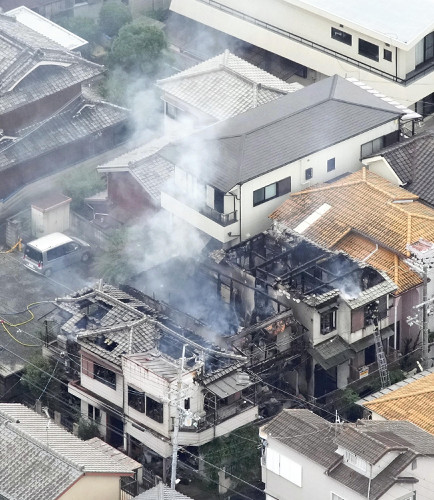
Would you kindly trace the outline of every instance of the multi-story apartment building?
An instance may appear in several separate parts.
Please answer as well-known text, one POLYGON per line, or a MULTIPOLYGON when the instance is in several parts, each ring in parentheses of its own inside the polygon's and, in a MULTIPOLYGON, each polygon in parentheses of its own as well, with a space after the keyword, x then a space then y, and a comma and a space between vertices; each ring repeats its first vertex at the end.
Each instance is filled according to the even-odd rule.
POLYGON ((417 112, 425 115, 434 112, 434 5, 428 0, 411 4, 402 0, 393 3, 393 8, 388 4, 371 0, 361 2, 342 0, 333 0, 326 3, 320 0, 178 0, 172 0, 171 10, 177 13, 291 60, 305 68, 303 76, 310 82, 335 74, 345 77, 354 77, 362 81, 369 82, 370 86, 408 106, 414 105, 417 112))

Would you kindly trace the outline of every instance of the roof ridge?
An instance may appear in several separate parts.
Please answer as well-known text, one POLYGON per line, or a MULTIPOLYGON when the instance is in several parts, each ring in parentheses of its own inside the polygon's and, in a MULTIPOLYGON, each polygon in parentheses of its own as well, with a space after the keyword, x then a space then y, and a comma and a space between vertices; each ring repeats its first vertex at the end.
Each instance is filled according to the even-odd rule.
MULTIPOLYGON (((434 385, 433 387, 419 390, 414 392, 401 394, 397 395, 385 395, 373 400, 366 403, 363 405, 367 406, 371 404, 380 404, 384 402, 387 402, 395 400, 402 399, 415 396, 429 393, 434 392, 434 385)), ((408 387, 409 383, 407 386, 402 387, 408 387)))
MULTIPOLYGON (((6 428, 23 438, 30 442, 34 445, 52 455, 56 458, 62 461, 68 465, 74 468, 78 471, 84 473, 85 467, 75 462, 71 459, 63 455, 59 452, 52 448, 49 444, 45 444, 40 440, 23 430, 16 426, 19 420, 9 416, 7 413, 0 410, 1 415, 4 419, 4 414, 8 420, 3 424, 6 428), (7 425, 8 423, 15 424, 11 426, 7 425)), ((57 426, 54 422, 53 425, 57 426)), ((34 412, 36 415, 40 415, 34 412)), ((29 409, 29 411, 34 411, 29 409)))

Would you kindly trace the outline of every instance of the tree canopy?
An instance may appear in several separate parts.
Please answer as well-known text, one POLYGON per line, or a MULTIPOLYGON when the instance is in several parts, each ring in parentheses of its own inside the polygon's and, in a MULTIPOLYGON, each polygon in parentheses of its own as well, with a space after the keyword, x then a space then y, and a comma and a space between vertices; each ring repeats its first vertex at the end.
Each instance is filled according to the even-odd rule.
POLYGON ((132 21, 132 16, 128 7, 122 3, 108 2, 102 6, 99 17, 99 25, 103 33, 110 37, 113 37, 117 35, 122 26, 132 21))
POLYGON ((127 72, 135 72, 145 74, 154 74, 157 70, 164 56, 164 51, 167 47, 167 43, 164 32, 159 28, 155 26, 147 26, 139 22, 127 24, 121 28, 117 37, 114 41, 109 56, 109 65, 112 67, 119 66, 127 72))

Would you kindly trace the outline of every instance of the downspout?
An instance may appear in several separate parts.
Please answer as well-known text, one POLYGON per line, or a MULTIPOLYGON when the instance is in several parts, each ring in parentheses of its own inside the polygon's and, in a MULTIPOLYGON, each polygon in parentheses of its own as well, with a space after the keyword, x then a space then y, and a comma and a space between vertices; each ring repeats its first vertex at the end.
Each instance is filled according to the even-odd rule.
POLYGON ((398 54, 397 50, 398 52, 397 46, 395 46, 395 58, 396 74, 396 82, 398 79, 398 54))
POLYGON ((367 500, 370 500, 371 483, 372 473, 372 464, 370 464, 370 474, 369 478, 368 489, 367 500))

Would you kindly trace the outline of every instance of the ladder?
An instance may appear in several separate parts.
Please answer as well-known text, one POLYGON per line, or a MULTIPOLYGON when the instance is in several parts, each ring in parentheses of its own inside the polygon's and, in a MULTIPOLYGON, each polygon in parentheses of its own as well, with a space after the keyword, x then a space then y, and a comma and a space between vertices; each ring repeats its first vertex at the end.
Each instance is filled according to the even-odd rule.
POLYGON ((377 361, 380 375, 381 385, 382 388, 388 387, 391 383, 389 374, 387 366, 387 362, 383 347, 381 336, 378 326, 374 330, 373 334, 375 343, 377 361))

